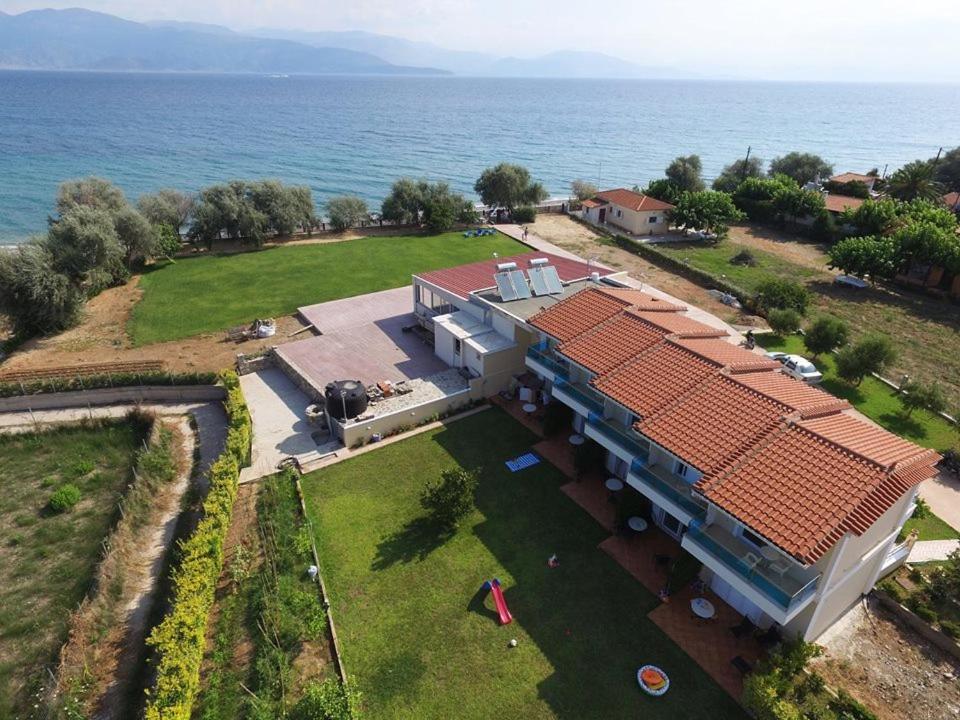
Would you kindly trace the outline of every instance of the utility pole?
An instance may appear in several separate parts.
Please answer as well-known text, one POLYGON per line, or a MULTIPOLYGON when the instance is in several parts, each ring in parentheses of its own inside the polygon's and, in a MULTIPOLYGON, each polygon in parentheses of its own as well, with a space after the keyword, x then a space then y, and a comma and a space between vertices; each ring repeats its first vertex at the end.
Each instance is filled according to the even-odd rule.
POLYGON ((599 161, 598 163, 598 167, 597 186, 598 190, 602 189, 601 186, 602 163, 602 162, 603 161, 599 161))
POLYGON ((933 164, 935 165, 939 162, 943 149, 943 147, 940 147, 937 154, 933 164))
POLYGON ((752 146, 748 146, 748 148, 741 171, 741 180, 743 180, 746 174, 747 169, 749 160, 751 154, 752 146))

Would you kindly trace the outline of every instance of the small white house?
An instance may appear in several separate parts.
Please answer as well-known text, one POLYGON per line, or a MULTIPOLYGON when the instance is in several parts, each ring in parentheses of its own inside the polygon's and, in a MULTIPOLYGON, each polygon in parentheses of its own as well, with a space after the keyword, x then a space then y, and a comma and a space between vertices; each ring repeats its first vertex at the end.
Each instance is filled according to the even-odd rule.
POLYGON ((634 191, 621 188, 600 192, 594 198, 583 201, 583 219, 597 225, 613 225, 633 235, 644 235, 665 234, 669 227, 668 212, 675 207, 670 204, 634 191))

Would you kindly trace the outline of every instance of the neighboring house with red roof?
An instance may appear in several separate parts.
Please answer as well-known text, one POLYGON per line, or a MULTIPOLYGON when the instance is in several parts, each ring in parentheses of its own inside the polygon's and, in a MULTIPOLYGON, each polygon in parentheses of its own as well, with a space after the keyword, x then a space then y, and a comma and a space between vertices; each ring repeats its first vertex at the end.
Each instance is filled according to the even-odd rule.
POLYGON ((943 198, 944 203, 955 212, 960 213, 960 192, 951 192, 944 195, 943 198))
POLYGON ((529 317, 526 322, 538 337, 526 355, 526 365, 543 380, 552 398, 573 409, 573 428, 606 449, 606 471, 620 478, 647 503, 647 518, 704 564, 699 577, 725 602, 763 628, 776 622, 788 632, 813 641, 874 586, 879 577, 904 561, 910 546, 896 543, 898 534, 913 510, 919 483, 935 474, 938 456, 874 425, 854 411, 847 402, 783 374, 780 364, 739 346, 730 334, 691 318, 683 306, 665 304, 651 309, 648 299, 598 287, 583 289, 529 317))
POLYGON ((879 178, 875 175, 871 175, 849 172, 845 172, 828 178, 830 182, 840 184, 846 184, 852 182, 860 182, 867 186, 868 191, 873 191, 875 183, 879 178))
POLYGON ((582 207, 582 218, 596 225, 611 225, 634 235, 644 235, 665 234, 669 228, 668 212, 673 209, 673 205, 628 189, 621 188, 599 192, 594 197, 583 202, 582 207))
POLYGON ((838 216, 848 209, 855 210, 864 203, 864 199, 847 196, 834 193, 825 192, 824 197, 825 209, 838 216))

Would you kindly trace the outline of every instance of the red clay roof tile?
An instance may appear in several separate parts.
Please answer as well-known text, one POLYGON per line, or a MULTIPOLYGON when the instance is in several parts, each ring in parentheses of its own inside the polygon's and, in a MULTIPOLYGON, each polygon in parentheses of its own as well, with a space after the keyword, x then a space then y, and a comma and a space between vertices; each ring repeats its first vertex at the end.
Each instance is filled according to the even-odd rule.
POLYGON ((460 298, 467 299, 470 293, 489 288, 495 287, 494 275, 497 271, 497 264, 515 262, 519 269, 526 270, 529 266, 529 260, 546 257, 555 268, 562 282, 568 282, 589 277, 592 272, 598 272, 602 277, 613 273, 608 270, 559 256, 541 252, 531 252, 509 257, 495 258, 464 265, 421 273, 414 276, 447 291, 460 298))
POLYGON ((715 375, 693 389, 672 405, 661 412, 636 424, 637 430, 702 472, 709 472, 747 451, 762 437, 778 426, 790 409, 743 386, 725 375, 715 375))
POLYGON ((592 287, 583 290, 539 312, 528 319, 528 323, 534 327, 563 342, 568 341, 594 328, 618 314, 628 305, 626 301, 592 287))
POLYGON ((663 341, 665 331, 650 324, 628 311, 619 313, 605 323, 558 346, 559 352, 574 362, 598 374, 609 372, 646 350, 663 341))
POLYGON ((931 459, 937 456, 933 451, 924 451, 916 445, 877 426, 849 414, 840 413, 801 421, 799 425, 811 432, 835 443, 886 469, 892 468, 899 463, 911 461, 915 462, 924 457, 931 459))
POLYGON ((849 403, 822 390, 794 378, 778 370, 771 373, 747 373, 736 376, 736 381, 756 392, 799 412, 804 417, 813 417, 820 414, 836 412, 849 408, 849 403))
POLYGON ((618 188, 597 193, 595 199, 601 200, 635 211, 657 211, 674 209, 673 205, 625 188, 618 188))
POLYGON ((720 367, 727 367, 732 373, 749 372, 760 370, 772 370, 780 367, 778 362, 728 341, 717 338, 681 337, 673 342, 720 367))

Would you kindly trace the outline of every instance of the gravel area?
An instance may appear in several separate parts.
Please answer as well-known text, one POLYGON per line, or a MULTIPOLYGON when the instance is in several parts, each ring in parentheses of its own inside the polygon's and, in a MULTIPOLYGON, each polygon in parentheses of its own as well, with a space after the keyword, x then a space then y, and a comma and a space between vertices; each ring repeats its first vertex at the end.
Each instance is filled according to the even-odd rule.
POLYGON ((813 662, 811 668, 822 675, 831 686, 844 688, 878 715, 881 720, 941 720, 960 718, 960 662, 927 642, 920 636, 899 624, 870 597, 856 606, 822 636, 817 642, 827 648, 825 655, 813 662))
POLYGON ((369 405, 368 410, 363 417, 372 414, 377 417, 400 411, 468 389, 468 381, 455 369, 449 369, 426 377, 409 380, 408 385, 412 388, 412 392, 406 394, 393 396, 369 405))

